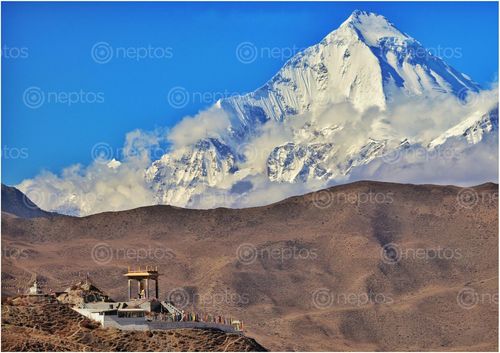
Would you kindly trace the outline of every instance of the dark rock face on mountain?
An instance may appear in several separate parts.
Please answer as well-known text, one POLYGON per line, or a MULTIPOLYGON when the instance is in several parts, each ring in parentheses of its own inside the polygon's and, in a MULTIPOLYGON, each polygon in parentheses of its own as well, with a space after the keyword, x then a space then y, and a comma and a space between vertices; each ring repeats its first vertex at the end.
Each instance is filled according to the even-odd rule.
POLYGON ((2 183, 2 192, 1 196, 2 206, 1 205, 2 212, 8 213, 16 216, 22 218, 50 217, 55 215, 54 213, 43 211, 24 194, 16 188, 7 186, 2 183))

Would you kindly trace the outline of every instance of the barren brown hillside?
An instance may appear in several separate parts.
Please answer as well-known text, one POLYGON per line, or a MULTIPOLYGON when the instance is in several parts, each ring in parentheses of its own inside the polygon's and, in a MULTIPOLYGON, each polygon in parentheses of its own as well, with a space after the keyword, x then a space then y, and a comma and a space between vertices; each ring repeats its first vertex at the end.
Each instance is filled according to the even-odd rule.
POLYGON ((97 324, 71 310, 68 306, 57 302, 39 302, 35 304, 19 301, 2 305, 2 351, 157 351, 263 351, 264 349, 252 339, 236 334, 228 334, 218 330, 181 329, 175 330, 144 332, 138 331, 123 331, 109 328, 105 329, 99 328, 97 324))
POLYGON ((4 214, 2 220, 2 295, 14 294, 27 288, 36 272, 46 289, 60 290, 89 274, 95 284, 116 300, 125 299, 127 283, 122 276, 128 266, 158 265, 160 272, 160 297, 171 296, 180 306, 239 318, 244 321, 246 334, 270 350, 358 350, 473 351, 498 350, 498 184, 487 184, 467 189, 451 186, 411 185, 371 182, 359 182, 289 199, 268 206, 248 209, 189 210, 165 206, 155 206, 114 213, 104 213, 82 218, 62 217, 23 219, 4 214))

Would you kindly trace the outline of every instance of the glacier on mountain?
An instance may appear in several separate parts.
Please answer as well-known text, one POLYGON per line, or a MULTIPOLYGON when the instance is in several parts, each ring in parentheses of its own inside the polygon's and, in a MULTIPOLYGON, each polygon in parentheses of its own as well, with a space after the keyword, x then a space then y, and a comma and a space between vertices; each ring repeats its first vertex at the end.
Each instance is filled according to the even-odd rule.
MULTIPOLYGON (((465 103, 468 97, 481 95, 479 85, 429 52, 417 41, 399 30, 382 16, 356 10, 338 29, 329 34, 319 43, 296 55, 264 86, 249 94, 222 99, 216 105, 230 117, 231 126, 215 139, 229 151, 233 151, 231 168, 211 170, 221 178, 235 179, 236 170, 245 179, 252 171, 241 171, 247 157, 237 152, 240 144, 254 144, 253 149, 258 150, 261 146, 254 142, 262 127, 271 122, 277 122, 275 130, 288 131, 289 139, 267 151, 264 166, 251 166, 255 173, 265 173, 270 181, 278 183, 309 183, 315 181, 317 185, 326 185, 337 180, 345 181, 353 169, 361 166, 394 150, 410 144, 427 144, 430 150, 448 135, 461 134, 474 130, 474 137, 468 139, 467 143, 479 143, 483 133, 496 132, 497 124, 480 124, 481 116, 495 110, 495 100, 492 96, 472 107, 465 103), (401 115, 406 114, 413 106, 420 110, 426 119, 420 126, 401 115), (425 117, 426 110, 436 109, 435 119, 425 117), (456 107, 451 111, 435 108, 437 104, 456 107), (439 113, 453 116, 440 117, 439 113)), ((199 190, 199 183, 191 184, 195 179, 211 189, 221 183, 214 174, 209 181, 205 176, 206 170, 199 174, 181 160, 162 159, 147 170, 147 177, 154 191, 156 202, 192 207, 202 206, 191 202, 192 193, 204 193, 204 186, 199 190), (190 171, 183 172, 183 177, 167 177, 163 171, 173 166, 190 171)), ((199 164, 197 157, 201 152, 198 145, 185 147, 193 163, 199 164)), ((211 163, 224 163, 224 158, 211 163)), ((224 201, 219 206, 231 206, 224 201)))
MULTIPOLYGON (((282 69, 263 86, 248 94, 221 99, 212 107, 194 117, 186 119, 175 127, 169 137, 173 144, 172 149, 143 169, 144 186, 150 191, 151 203, 198 208, 255 206, 273 202, 285 197, 348 181, 375 178, 403 181, 395 172, 413 182, 418 182, 417 173, 410 176, 403 170, 419 171, 425 163, 436 165, 434 179, 431 171, 425 175, 425 182, 476 182, 468 178, 465 167, 460 163, 470 163, 471 152, 480 153, 484 150, 494 155, 481 157, 491 170, 484 175, 497 179, 498 156, 490 146, 498 146, 498 99, 496 90, 484 90, 466 75, 459 72, 424 48, 419 42, 397 28, 382 15, 355 10, 346 21, 317 44, 302 51, 286 62, 282 69), (435 151, 446 151, 451 148, 455 151, 453 158, 444 157, 435 151), (462 171, 463 175, 450 177, 453 169, 462 171)), ((63 212, 67 209, 80 209, 80 214, 93 213, 66 199, 58 204, 39 205, 43 208, 63 212)), ((19 185, 28 195, 37 188, 37 183, 19 185)), ((116 173, 125 166, 115 162, 111 164, 116 173)))

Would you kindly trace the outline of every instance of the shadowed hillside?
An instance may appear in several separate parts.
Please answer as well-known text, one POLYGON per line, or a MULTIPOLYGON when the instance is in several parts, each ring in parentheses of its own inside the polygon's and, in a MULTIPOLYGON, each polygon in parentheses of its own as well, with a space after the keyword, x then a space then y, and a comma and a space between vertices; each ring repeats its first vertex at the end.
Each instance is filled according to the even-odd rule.
POLYGON ((56 215, 53 213, 47 212, 42 210, 34 203, 24 194, 16 188, 7 186, 2 183, 2 192, 1 196, 2 204, 2 211, 22 218, 48 217, 56 215))

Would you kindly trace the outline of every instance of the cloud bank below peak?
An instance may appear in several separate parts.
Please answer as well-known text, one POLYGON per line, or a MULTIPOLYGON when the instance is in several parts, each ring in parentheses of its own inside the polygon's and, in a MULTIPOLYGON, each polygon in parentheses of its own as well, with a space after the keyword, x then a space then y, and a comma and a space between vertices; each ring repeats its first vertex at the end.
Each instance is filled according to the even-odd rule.
MULTIPOLYGON (((420 97, 408 97, 391 102, 386 110, 373 109, 361 113, 347 103, 329 105, 319 112, 306 114, 281 122, 269 121, 261 125, 244 144, 231 148, 232 153, 239 158, 237 172, 222 176, 223 182, 212 185, 202 182, 196 185, 198 189, 191 193, 188 202, 171 203, 178 206, 197 208, 229 207, 238 208, 263 205, 337 184, 366 179, 392 182, 471 185, 498 180, 498 137, 496 132, 486 133, 478 143, 471 144, 463 135, 446 137, 444 142, 433 149, 428 148, 429 143, 439 137, 437 131, 444 132, 460 123, 465 117, 494 107, 497 90, 481 92, 467 104, 462 104, 454 98, 446 97, 432 103, 420 97), (383 144, 382 150, 352 166, 347 174, 339 173, 330 178, 315 178, 308 180, 272 181, 269 177, 269 157, 281 146, 291 144, 307 148, 318 145, 331 144, 331 162, 339 162, 338 155, 344 156, 354 152, 358 156, 369 140, 383 144), (392 140, 394 144, 406 139, 412 143, 406 148, 388 147, 392 140)), ((174 176, 175 170, 156 181, 148 181, 145 174, 157 158, 178 161, 176 168, 184 168, 193 161, 185 157, 203 153, 196 149, 195 144, 201 139, 213 138, 222 141, 230 136, 231 125, 228 114, 218 108, 211 108, 194 116, 187 117, 169 131, 161 130, 146 132, 137 129, 127 134, 123 148, 123 158, 118 161, 99 155, 90 166, 74 165, 65 169, 58 175, 46 171, 31 179, 25 180, 17 187, 43 209, 73 215, 83 216, 106 211, 116 211, 162 203, 158 201, 158 190, 152 186, 174 176), (172 143, 166 153, 159 147, 168 142, 172 143)), ((217 161, 205 160, 202 164, 217 161)))

